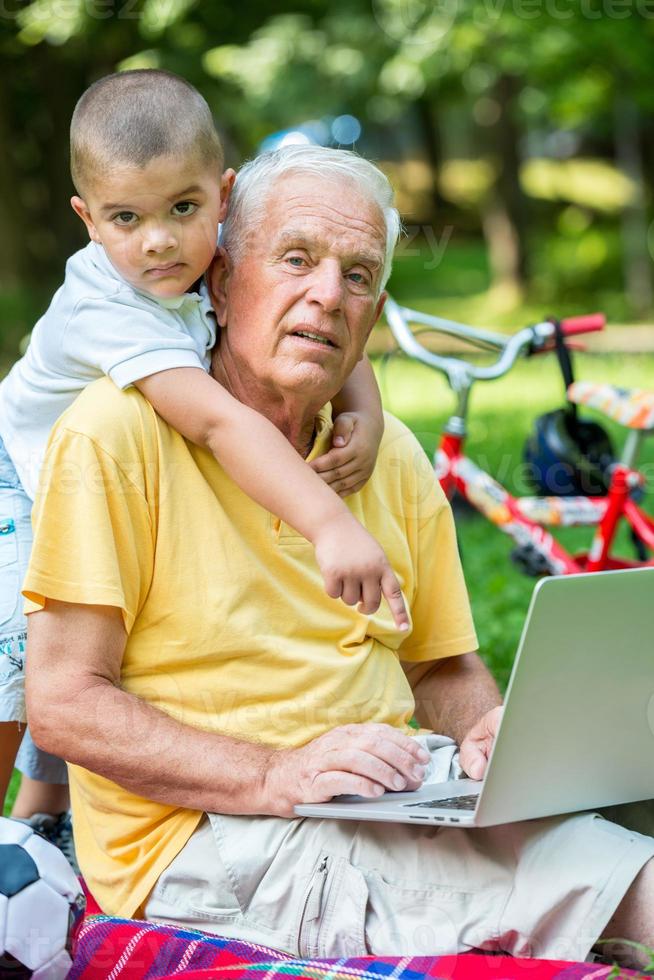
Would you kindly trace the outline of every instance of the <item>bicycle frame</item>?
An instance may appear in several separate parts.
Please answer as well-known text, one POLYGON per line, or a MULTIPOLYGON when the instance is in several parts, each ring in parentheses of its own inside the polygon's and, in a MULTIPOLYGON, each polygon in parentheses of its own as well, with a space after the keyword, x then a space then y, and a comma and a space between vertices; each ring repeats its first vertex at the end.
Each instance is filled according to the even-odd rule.
POLYGON ((647 547, 654 551, 654 523, 632 500, 630 494, 635 486, 642 486, 642 475, 620 463, 614 469, 608 495, 604 497, 538 497, 534 496, 516 497, 463 453, 466 433, 452 433, 446 431, 441 438, 434 460, 435 471, 447 496, 451 498, 455 490, 489 521, 514 540, 519 547, 529 549, 533 557, 540 559, 543 573, 555 575, 654 565, 654 559, 644 562, 611 556, 610 552, 620 520, 624 518, 647 547), (572 556, 545 527, 596 526, 597 530, 589 552, 572 556))
MULTIPOLYGON (((621 520, 625 520, 641 544, 654 553, 654 520, 639 508, 633 497, 634 491, 644 486, 644 478, 634 467, 643 432, 633 430, 627 440, 622 460, 613 467, 607 496, 524 496, 516 497, 463 453, 467 431, 466 421, 470 390, 475 380, 490 380, 506 374, 521 354, 545 349, 554 327, 548 321, 523 330, 511 337, 458 324, 399 306, 389 297, 386 309, 386 318, 399 345, 408 355, 444 373, 457 398, 457 410, 448 421, 435 454, 434 469, 449 499, 456 491, 487 519, 516 542, 524 570, 534 574, 567 574, 654 565, 654 560, 632 560, 611 555, 611 549, 621 520), (482 347, 499 351, 497 363, 488 367, 475 367, 461 359, 437 355, 423 347, 408 327, 408 319, 430 329, 464 338, 482 347), (546 528, 587 526, 596 528, 589 551, 572 556, 546 528)), ((597 329, 598 316, 568 322, 567 332, 571 334, 597 329)))

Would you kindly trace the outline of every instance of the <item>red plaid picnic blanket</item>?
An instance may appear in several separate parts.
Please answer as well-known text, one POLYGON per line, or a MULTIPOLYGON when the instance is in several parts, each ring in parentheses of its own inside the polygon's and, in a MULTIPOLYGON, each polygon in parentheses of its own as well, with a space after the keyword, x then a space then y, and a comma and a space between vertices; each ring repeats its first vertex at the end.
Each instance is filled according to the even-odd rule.
MULTIPOLYGON (((285 980, 290 977, 296 980, 492 980, 606 980, 612 974, 609 966, 517 958, 483 953, 448 956, 363 957, 322 960, 299 960, 273 949, 190 930, 155 925, 147 922, 112 918, 99 914, 89 914, 84 922, 77 937, 75 961, 68 980, 187 980, 285 980)), ((622 971, 619 977, 636 976, 628 971, 622 971)))

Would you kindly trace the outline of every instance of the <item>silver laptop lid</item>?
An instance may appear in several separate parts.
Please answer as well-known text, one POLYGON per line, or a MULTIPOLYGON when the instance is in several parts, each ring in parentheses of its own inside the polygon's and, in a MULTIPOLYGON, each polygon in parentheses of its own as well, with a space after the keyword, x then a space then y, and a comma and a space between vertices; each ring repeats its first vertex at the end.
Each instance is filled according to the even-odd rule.
POLYGON ((507 704, 475 817, 476 825, 488 825, 654 797, 654 568, 546 578, 536 585, 507 692, 507 704))

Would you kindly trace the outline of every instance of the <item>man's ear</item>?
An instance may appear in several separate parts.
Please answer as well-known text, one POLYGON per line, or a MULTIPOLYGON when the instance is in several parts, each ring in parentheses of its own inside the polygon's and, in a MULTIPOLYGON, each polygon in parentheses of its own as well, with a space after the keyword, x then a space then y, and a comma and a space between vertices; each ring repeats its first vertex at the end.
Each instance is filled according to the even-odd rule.
POLYGON ((374 326, 378 322, 384 307, 386 300, 388 297, 388 293, 384 290, 381 294, 378 300, 373 313, 366 337, 365 343, 360 355, 359 360, 362 360, 365 355, 365 345, 374 326))
POLYGON ((231 263, 227 252, 222 246, 218 246, 213 260, 208 270, 205 274, 205 278, 219 326, 225 326, 227 321, 227 286, 231 269, 231 263))
POLYGON ((221 205, 220 206, 219 221, 223 223, 227 215, 229 200, 236 176, 235 172, 231 167, 223 173, 220 184, 221 205))
POLYGON ((93 221, 88 207, 83 199, 77 196, 73 196, 70 202, 72 207, 75 212, 81 219, 84 223, 87 229, 90 239, 101 245, 101 239, 93 221))
POLYGON ((388 292, 385 290, 383 290, 376 305, 375 309, 373 322, 371 328, 377 323, 383 311, 386 301, 388 297, 388 292))

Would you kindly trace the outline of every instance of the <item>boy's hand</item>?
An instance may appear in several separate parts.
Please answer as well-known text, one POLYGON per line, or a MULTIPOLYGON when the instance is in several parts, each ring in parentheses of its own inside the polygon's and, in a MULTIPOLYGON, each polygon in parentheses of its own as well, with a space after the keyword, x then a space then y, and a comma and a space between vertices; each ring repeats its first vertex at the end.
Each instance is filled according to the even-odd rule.
POLYGON ((360 613, 371 616, 379 607, 382 594, 386 598, 397 628, 403 631, 409 629, 409 620, 399 582, 389 564, 383 549, 360 523, 350 513, 327 522, 322 532, 313 540, 316 558, 325 582, 326 591, 333 598, 340 598, 348 605, 357 605, 360 613))
POLYGON ((356 492, 363 487, 373 472, 383 431, 375 420, 362 413, 349 412, 338 415, 335 420, 332 436, 332 449, 309 464, 333 490, 343 497, 356 492))

